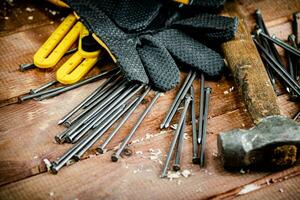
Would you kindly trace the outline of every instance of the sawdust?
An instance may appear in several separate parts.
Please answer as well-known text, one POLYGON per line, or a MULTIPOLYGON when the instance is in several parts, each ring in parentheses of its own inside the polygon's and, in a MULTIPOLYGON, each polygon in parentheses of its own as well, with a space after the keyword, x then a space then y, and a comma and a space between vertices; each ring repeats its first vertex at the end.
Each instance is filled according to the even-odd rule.
POLYGON ((36 10, 34 8, 26 7, 26 9, 24 9, 28 12, 32 12, 36 10))
POLYGON ((172 128, 174 130, 176 130, 178 128, 178 124, 173 124, 169 127, 172 128))
POLYGON ((246 185, 242 188, 238 194, 239 195, 247 194, 247 193, 257 190, 261 188, 261 186, 256 184, 249 184, 247 185, 246 185))
POLYGON ((187 178, 191 175, 191 171, 186 169, 182 171, 181 174, 183 177, 187 178))
POLYGON ((34 17, 32 16, 28 16, 28 20, 33 20, 34 17))

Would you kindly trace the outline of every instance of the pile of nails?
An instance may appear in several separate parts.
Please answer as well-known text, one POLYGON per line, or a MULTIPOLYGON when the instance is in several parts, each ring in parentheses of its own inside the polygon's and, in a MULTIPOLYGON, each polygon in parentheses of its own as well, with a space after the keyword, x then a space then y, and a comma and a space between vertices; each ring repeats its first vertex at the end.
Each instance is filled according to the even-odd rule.
MULTIPOLYGON (((274 35, 270 36, 269 32, 266 27, 265 23, 262 16, 261 10, 257 9, 255 13, 256 23, 257 23, 256 28, 252 37, 255 44, 260 54, 265 66, 265 68, 275 91, 276 91, 276 77, 281 82, 285 89, 290 95, 292 101, 299 101, 300 97, 300 87, 299 83, 300 75, 300 55, 298 34, 298 24, 300 13, 293 13, 292 28, 293 33, 289 35, 287 39, 288 43, 278 38, 274 35), (276 45, 284 49, 286 55, 287 61, 287 66, 285 66, 283 61, 278 52, 275 45, 276 45)), ((300 115, 300 111, 293 117, 294 121, 298 119, 300 115)))
MULTIPOLYGON (((55 136, 55 140, 59 143, 70 143, 75 144, 59 158, 52 162, 45 160, 46 163, 49 170, 55 174, 65 165, 73 161, 79 161, 85 152, 91 147, 115 124, 117 125, 101 145, 96 150, 103 155, 108 144, 118 132, 119 130, 141 103, 142 101, 151 90, 151 88, 142 84, 127 82, 122 76, 118 68, 113 69, 102 73, 94 77, 85 80, 73 85, 62 87, 55 90, 60 92, 72 89, 88 82, 94 81, 109 76, 106 80, 99 85, 99 87, 67 114, 57 123, 60 125, 64 125, 67 129, 61 133, 55 136)), ((138 120, 128 134, 124 139, 116 152, 114 152, 111 156, 112 161, 116 162, 138 128, 162 93, 157 92, 148 106, 139 117, 138 120)), ((59 94, 52 91, 51 93, 44 89, 55 83, 51 82, 40 88, 35 90, 35 93, 21 97, 20 99, 24 100, 37 97, 41 97, 44 99, 43 95, 47 95, 47 98, 59 94)))
POLYGON ((208 110, 211 88, 205 86, 204 74, 200 75, 201 82, 200 89, 200 104, 199 109, 198 132, 196 122, 195 103, 195 99, 193 83, 196 77, 196 73, 191 71, 188 74, 185 80, 173 102, 160 127, 161 129, 168 128, 177 111, 179 110, 179 106, 183 103, 183 109, 181 112, 179 120, 177 124, 176 130, 167 155, 162 172, 161 177, 167 177, 168 172, 168 168, 173 154, 175 159, 173 166, 173 170, 176 171, 180 170, 181 154, 183 146, 184 138, 184 133, 187 119, 187 115, 189 107, 191 115, 190 117, 192 126, 192 134, 193 148, 192 150, 193 158, 192 162, 195 164, 199 164, 201 168, 204 166, 205 156, 206 133, 208 110))

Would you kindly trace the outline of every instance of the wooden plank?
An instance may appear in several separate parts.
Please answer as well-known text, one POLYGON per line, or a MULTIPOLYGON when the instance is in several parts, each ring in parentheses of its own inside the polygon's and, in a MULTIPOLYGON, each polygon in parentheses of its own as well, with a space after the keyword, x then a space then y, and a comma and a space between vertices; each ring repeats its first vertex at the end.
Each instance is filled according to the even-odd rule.
POLYGON ((17 32, 23 31, 51 23, 51 25, 54 21, 58 21, 65 15, 65 11, 61 10, 57 7, 51 4, 46 1, 39 2, 30 0, 25 0, 20 3, 16 1, 10 1, 9 3, 5 1, 1 3, 0 17, 2 17, 2 23, 0 27, 0 37, 5 36, 17 32))
POLYGON ((293 200, 292 199, 296 200, 299 199, 300 189, 299 185, 300 181, 300 177, 298 174, 298 176, 287 179, 283 179, 285 180, 277 183, 272 183, 272 181, 269 181, 270 186, 267 186, 260 190, 255 190, 255 191, 239 197, 237 199, 241 200, 245 198, 245 200, 250 198, 253 200, 260 200, 275 199, 284 200, 289 199, 293 200))
MULTIPOLYGON (((45 169, 42 163, 42 158, 48 158, 53 159, 61 155, 70 145, 58 145, 53 143, 53 137, 63 129, 56 125, 57 121, 73 107, 81 101, 84 96, 88 95, 99 83, 95 83, 67 93, 52 99, 40 102, 29 101, 22 104, 12 105, 1 108, 0 125, 1 129, 0 134, 1 141, 0 144, 1 148, 0 157, 2 161, 0 167, 1 168, 0 183, 3 184, 33 175, 40 172, 38 169, 45 169), (39 158, 37 162, 34 156, 39 158), (44 136, 46 130, 47 136, 44 136), (16 141, 14 138, 18 138, 16 141), (19 147, 24 147, 25 149, 19 147)), ((218 116, 228 113, 228 116, 234 117, 234 123, 229 118, 231 117, 217 117, 217 123, 209 120, 209 124, 213 124, 212 128, 207 129, 211 132, 221 131, 225 128, 229 129, 235 126, 250 125, 251 121, 244 109, 243 105, 238 105, 237 93, 234 91, 224 96, 224 91, 229 89, 231 85, 230 81, 223 80, 218 83, 209 82, 206 84, 213 88, 213 92, 211 102, 210 117, 218 116), (234 111, 239 108, 239 111, 234 111)), ((159 125, 172 102, 177 90, 172 90, 159 99, 157 106, 158 110, 154 109, 152 114, 145 120, 139 131, 148 132, 158 131, 159 125)), ((116 139, 118 144, 124 136, 130 129, 145 106, 140 106, 139 108, 124 127, 116 139)), ((199 95, 199 84, 195 84, 196 95, 199 95)), ((176 116, 173 123, 176 123, 178 115, 176 116)), ((116 145, 115 141, 112 145, 116 145)))

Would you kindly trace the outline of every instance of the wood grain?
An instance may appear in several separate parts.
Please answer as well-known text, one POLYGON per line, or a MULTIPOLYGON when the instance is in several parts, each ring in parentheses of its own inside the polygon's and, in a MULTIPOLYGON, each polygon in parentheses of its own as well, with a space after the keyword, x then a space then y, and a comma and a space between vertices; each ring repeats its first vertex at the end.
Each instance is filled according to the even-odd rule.
MULTIPOLYGON (((218 82, 207 82, 206 84, 213 89, 209 113, 207 145, 207 162, 205 168, 201 169, 191 163, 191 128, 189 122, 186 131, 188 136, 184 143, 183 168, 192 171, 192 175, 188 178, 169 180, 159 178, 162 167, 160 163, 149 159, 149 149, 159 149, 163 152, 159 158, 163 161, 172 137, 172 128, 162 132, 158 128, 180 86, 161 97, 134 136, 133 140, 138 142, 130 144, 128 148, 134 153, 129 157, 123 156, 117 164, 110 161, 110 156, 116 146, 120 143, 151 99, 153 91, 147 98, 108 146, 108 152, 103 155, 96 155, 95 148, 102 140, 98 141, 83 157, 82 160, 70 166, 65 167, 55 176, 46 172, 45 166, 42 160, 46 158, 52 160, 62 155, 71 145, 66 144, 60 145, 54 142, 53 137, 65 128, 55 125, 59 119, 98 86, 100 82, 90 84, 48 100, 40 102, 30 101, 20 104, 4 105, 8 102, 15 102, 16 97, 52 79, 55 70, 33 70, 23 73, 17 70, 19 63, 30 62, 34 53, 54 29, 60 21, 60 17, 55 18, 48 16, 49 12, 44 12, 34 1, 33 4, 24 4, 22 10, 31 5, 38 10, 34 22, 29 21, 19 15, 14 18, 0 30, 0 61, 1 65, 0 80, 0 126, 0 199, 171 199, 233 198, 241 188, 250 183, 265 183, 265 178, 281 178, 287 176, 296 177, 291 179, 292 183, 283 180, 280 187, 285 187, 285 198, 289 198, 299 190, 293 189, 293 185, 299 184, 299 168, 295 167, 278 173, 254 172, 243 174, 239 172, 227 172, 221 166, 216 156, 216 137, 219 132, 237 128, 248 128, 252 126, 252 121, 236 89, 229 93, 234 84, 230 76, 224 77, 218 82), (146 134, 155 135, 149 139, 145 139, 146 134), (143 156, 136 153, 142 150, 143 156)), ((253 18, 252 14, 257 7, 261 8, 271 32, 279 35, 284 39, 290 32, 290 17, 292 13, 300 9, 299 1, 267 0, 239 0, 238 5, 248 26, 253 27, 253 18)), ((291 102, 287 94, 282 94, 277 99, 282 114, 291 117, 300 109, 299 103, 291 102)), ((259 190, 240 197, 245 199, 262 197, 264 194, 271 195, 274 200, 281 197, 271 193, 277 190, 265 185, 259 190)), ((199 80, 194 83, 196 94, 197 109, 198 111, 199 80)), ((177 122, 179 116, 175 116, 172 124, 177 122)), ((182 74, 181 83, 186 75, 182 74)))

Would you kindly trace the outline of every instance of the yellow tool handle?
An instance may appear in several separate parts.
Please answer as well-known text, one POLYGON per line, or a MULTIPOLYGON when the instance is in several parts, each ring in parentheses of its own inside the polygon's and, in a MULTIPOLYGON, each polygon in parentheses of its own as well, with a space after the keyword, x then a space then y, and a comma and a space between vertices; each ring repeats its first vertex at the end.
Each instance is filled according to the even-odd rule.
POLYGON ((77 39, 83 26, 82 22, 78 22, 73 26, 76 21, 77 21, 76 17, 72 14, 67 17, 52 34, 36 53, 34 56, 34 63, 37 67, 42 68, 47 68, 54 67, 73 44, 77 39))
POLYGON ((87 74, 90 69, 95 65, 98 60, 98 56, 91 58, 83 58, 79 52, 78 50, 77 52, 60 67, 56 73, 56 79, 60 82, 64 84, 72 84, 78 81, 86 74, 87 74))

